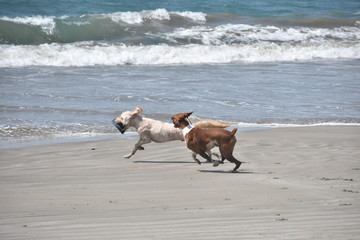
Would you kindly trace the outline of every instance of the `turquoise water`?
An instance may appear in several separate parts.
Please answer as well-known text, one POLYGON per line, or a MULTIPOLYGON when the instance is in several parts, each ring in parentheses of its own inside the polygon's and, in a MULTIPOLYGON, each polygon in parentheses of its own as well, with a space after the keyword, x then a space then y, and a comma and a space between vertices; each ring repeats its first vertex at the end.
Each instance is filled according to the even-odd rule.
POLYGON ((163 8, 169 11, 181 11, 203 12, 207 14, 224 13, 229 13, 242 16, 261 17, 268 16, 277 17, 281 16, 300 17, 329 16, 343 18, 350 18, 359 17, 360 3, 358 0, 323 0, 319 1, 309 0, 255 0, 251 1, 217 0, 202 0, 164 1, 154 0, 150 1, 144 0, 120 1, 116 0, 107 0, 103 1, 95 0, 84 0, 80 1, 68 0, 57 1, 37 0, 28 1, 20 0, 0 0, 0 16, 29 16, 34 15, 61 16, 65 15, 70 16, 76 16, 86 14, 94 14, 132 11, 136 12, 144 10, 154 10, 159 8, 163 8))

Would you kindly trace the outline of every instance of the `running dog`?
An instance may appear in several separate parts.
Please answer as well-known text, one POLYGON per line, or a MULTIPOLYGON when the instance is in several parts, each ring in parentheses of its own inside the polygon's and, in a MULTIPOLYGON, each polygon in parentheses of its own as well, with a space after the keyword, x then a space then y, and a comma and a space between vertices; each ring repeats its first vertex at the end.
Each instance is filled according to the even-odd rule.
POLYGON ((172 116, 172 120, 175 127, 181 129, 186 142, 187 147, 194 152, 193 157, 199 164, 200 160, 196 159, 196 154, 199 154, 208 161, 213 162, 212 158, 212 154, 210 150, 216 146, 220 148, 219 149, 221 154, 221 162, 217 161, 214 161, 214 166, 218 166, 220 162, 221 164, 226 159, 236 165, 232 172, 236 172, 242 163, 236 159, 233 155, 233 151, 236 141, 235 134, 238 128, 234 128, 231 132, 223 129, 219 129, 215 128, 211 129, 205 129, 192 125, 188 117, 193 113, 191 112, 189 113, 179 113, 172 116))
MULTIPOLYGON (((128 111, 124 112, 112 121, 117 125, 115 125, 119 130, 122 133, 126 132, 130 127, 134 127, 137 131, 139 135, 140 139, 135 145, 132 151, 128 154, 123 157, 129 158, 135 154, 137 150, 144 150, 142 145, 154 142, 158 143, 171 141, 176 140, 184 140, 182 132, 179 128, 175 128, 173 124, 152 119, 143 117, 140 115, 143 111, 142 107, 138 106, 132 111, 128 111)), ((201 121, 194 124, 195 126, 203 128, 225 128, 231 125, 217 122, 207 121, 201 121)))

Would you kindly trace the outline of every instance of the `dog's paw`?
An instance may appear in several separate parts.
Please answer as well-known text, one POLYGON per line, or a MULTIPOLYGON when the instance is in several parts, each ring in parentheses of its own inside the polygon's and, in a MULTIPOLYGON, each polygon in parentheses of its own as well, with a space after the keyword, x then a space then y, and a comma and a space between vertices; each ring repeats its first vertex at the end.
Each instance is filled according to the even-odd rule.
POLYGON ((131 154, 127 154, 129 155, 124 155, 124 158, 128 159, 133 155, 131 154))
POLYGON ((213 161, 213 167, 215 167, 219 166, 220 162, 221 161, 213 161))
POLYGON ((144 150, 144 147, 141 146, 136 149, 140 150, 144 150))

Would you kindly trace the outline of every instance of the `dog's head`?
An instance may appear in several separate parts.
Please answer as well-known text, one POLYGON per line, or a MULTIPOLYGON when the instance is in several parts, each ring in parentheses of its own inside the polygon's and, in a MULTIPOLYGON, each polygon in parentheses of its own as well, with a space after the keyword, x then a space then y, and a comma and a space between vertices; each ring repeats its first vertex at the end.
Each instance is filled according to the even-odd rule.
POLYGON ((113 120, 114 124, 119 130, 122 134, 123 133, 129 129, 129 128, 134 126, 135 124, 136 118, 141 114, 143 110, 142 107, 138 106, 132 111, 128 111, 121 113, 122 114, 113 120), (116 123, 118 126, 115 125, 116 123))
POLYGON ((188 112, 190 113, 181 113, 175 114, 171 117, 173 124, 174 122, 174 127, 177 128, 183 129, 184 128, 190 124, 190 122, 188 118, 193 112, 188 112))

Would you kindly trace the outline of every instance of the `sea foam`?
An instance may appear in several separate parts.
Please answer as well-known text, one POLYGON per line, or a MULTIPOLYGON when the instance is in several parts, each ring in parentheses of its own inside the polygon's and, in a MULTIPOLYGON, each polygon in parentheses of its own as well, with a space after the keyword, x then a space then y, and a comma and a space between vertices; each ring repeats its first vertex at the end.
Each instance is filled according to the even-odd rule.
POLYGON ((142 24, 145 20, 149 19, 156 20, 170 20, 170 13, 164 9, 159 9, 151 11, 131 12, 118 12, 110 14, 102 14, 101 16, 105 18, 110 17, 112 21, 117 22, 124 22, 130 24, 142 24))
MULTIPOLYGON (((80 20, 85 18, 90 19, 104 19, 108 18, 115 22, 119 23, 122 22, 130 24, 141 24, 148 20, 170 20, 172 15, 178 15, 190 19, 194 21, 205 22, 206 20, 206 14, 201 12, 192 12, 188 11, 182 12, 170 12, 165 9, 157 9, 155 10, 146 10, 138 12, 133 12, 129 11, 125 12, 118 12, 102 14, 87 14, 79 16, 80 20)), ((9 17, 5 16, 0 18, 0 20, 31 25, 38 26, 42 27, 45 31, 49 33, 53 33, 53 31, 56 26, 56 20, 63 20, 74 19, 74 17, 64 16, 59 17, 51 16, 43 16, 37 15, 35 16, 9 17)), ((76 23, 76 21, 73 22, 76 23)))
POLYGON ((44 32, 48 34, 53 34, 56 25, 55 21, 55 17, 49 16, 43 16, 37 15, 39 16, 35 16, 15 17, 9 17, 3 16, 5 17, 0 17, 0 20, 18 23, 41 27, 44 32))
POLYGON ((284 27, 268 26, 239 24, 227 24, 214 27, 208 26, 197 26, 190 28, 179 28, 172 32, 163 34, 164 37, 168 39, 174 39, 174 41, 179 41, 179 39, 185 39, 197 41, 203 44, 214 45, 261 42, 280 42, 295 43, 300 42, 319 43, 340 41, 347 42, 359 42, 360 38, 360 32, 358 27, 340 27, 332 29, 324 28, 294 27, 284 27))
POLYGON ((122 65, 149 65, 184 64, 222 63, 239 62, 267 62, 290 61, 304 61, 318 59, 360 59, 360 44, 350 45, 345 43, 341 44, 334 44, 330 43, 322 44, 299 44, 295 46, 289 44, 281 45, 274 43, 267 44, 261 43, 229 45, 206 45, 192 44, 181 46, 170 46, 165 44, 161 45, 137 46, 116 45, 106 44, 93 46, 92 43, 78 43, 74 44, 44 44, 37 46, 16 46, 0 45, 0 57, 1 55, 0 67, 39 66, 84 66, 103 65, 107 66, 122 65))

